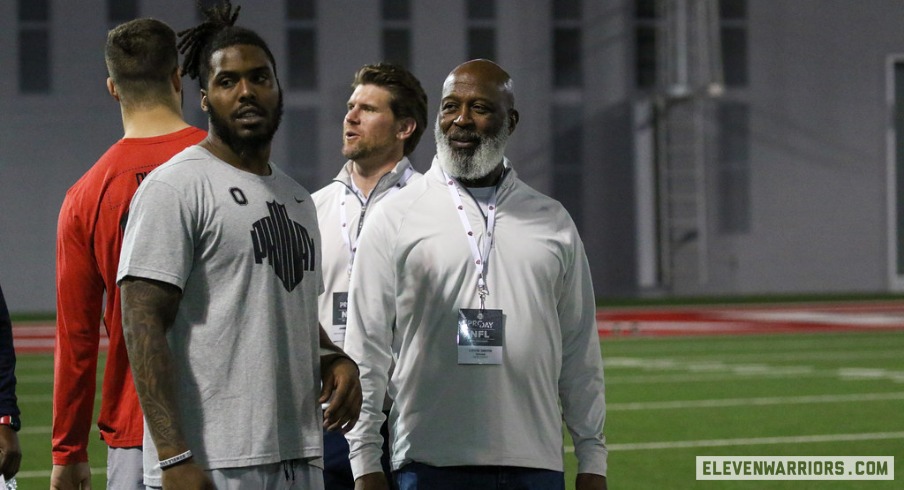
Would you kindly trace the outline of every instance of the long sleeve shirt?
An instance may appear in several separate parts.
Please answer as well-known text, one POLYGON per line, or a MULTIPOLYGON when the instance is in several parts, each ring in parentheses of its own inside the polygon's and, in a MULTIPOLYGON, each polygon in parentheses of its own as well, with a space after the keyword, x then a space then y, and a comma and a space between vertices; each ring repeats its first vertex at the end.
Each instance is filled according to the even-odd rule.
POLYGON ((123 234, 131 199, 139 184, 148 173, 183 149, 202 140, 207 133, 192 126, 170 134, 147 138, 125 138, 113 145, 68 191, 59 214, 57 241, 57 333, 54 363, 54 401, 52 439, 53 464, 70 464, 87 461, 87 445, 94 405, 101 317, 109 339, 109 350, 103 378, 101 406, 97 423, 103 440, 111 447, 137 447, 142 445, 143 417, 133 383, 123 336, 119 289, 115 281, 123 234))
POLYGON ((580 472, 605 475, 607 455, 603 433, 605 402, 602 361, 595 319, 595 302, 587 258, 574 224, 561 204, 537 192, 518 179, 506 160, 507 171, 496 190, 494 243, 486 264, 487 309, 501 309, 505 317, 501 364, 482 365, 459 363, 457 339, 460 309, 479 308, 478 272, 462 221, 464 215, 481 247, 488 238, 488 225, 478 202, 464 194, 460 209, 450 195, 449 185, 436 159, 430 171, 379 207, 365 224, 352 273, 345 350, 359 363, 364 399, 360 421, 348 435, 352 468, 356 477, 380 470, 383 393, 387 390, 394 401, 390 414, 391 462, 396 469, 411 461, 438 466, 473 465, 517 466, 563 470, 562 420, 572 434, 580 472))
POLYGON ((319 322, 329 334, 332 341, 341 348, 344 343, 347 311, 342 302, 347 300, 351 267, 356 250, 360 230, 367 216, 383 201, 408 184, 423 176, 412 167, 407 157, 399 161, 393 170, 383 176, 367 198, 356 192, 350 171, 352 162, 347 162, 332 183, 312 194, 316 206, 323 245, 323 267, 325 291, 319 298, 319 322))

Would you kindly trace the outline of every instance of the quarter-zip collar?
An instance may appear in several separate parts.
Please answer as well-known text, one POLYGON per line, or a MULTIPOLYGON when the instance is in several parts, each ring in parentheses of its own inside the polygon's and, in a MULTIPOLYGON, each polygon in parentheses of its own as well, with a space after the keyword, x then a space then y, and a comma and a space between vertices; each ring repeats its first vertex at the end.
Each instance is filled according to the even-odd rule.
POLYGON ((407 182, 401 182, 408 168, 413 168, 408 158, 403 157, 394 168, 382 176, 366 200, 357 191, 357 187, 353 185, 352 174, 352 167, 353 163, 350 159, 343 166, 339 173, 333 180, 345 186, 358 199, 362 206, 369 204, 375 197, 383 194, 391 188, 400 184, 404 186, 407 182))
MULTIPOLYGON (((503 157, 504 172, 496 186, 498 199, 501 201, 503 198, 511 189, 517 180, 517 175, 515 170, 507 157, 503 157)), ((441 185, 446 185, 442 167, 439 155, 435 155, 431 167, 424 176, 441 185)))

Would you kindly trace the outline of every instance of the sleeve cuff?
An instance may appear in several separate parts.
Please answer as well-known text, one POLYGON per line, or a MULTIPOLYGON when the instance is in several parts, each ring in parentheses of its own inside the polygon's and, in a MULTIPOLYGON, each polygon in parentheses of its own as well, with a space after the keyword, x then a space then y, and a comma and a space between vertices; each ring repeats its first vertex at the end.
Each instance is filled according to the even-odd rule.
POLYGON ((52 465, 71 465, 88 462, 88 454, 86 449, 74 452, 67 453, 59 452, 52 452, 52 465))
POLYGON ((382 450, 379 447, 375 450, 363 450, 349 457, 354 479, 357 479, 364 475, 372 473, 383 472, 381 461, 382 450))
POLYGON ((600 441, 588 441, 580 446, 576 446, 575 450, 575 454, 578 460, 578 466, 577 473, 585 473, 606 476, 608 451, 605 445, 604 438, 601 444, 600 441))

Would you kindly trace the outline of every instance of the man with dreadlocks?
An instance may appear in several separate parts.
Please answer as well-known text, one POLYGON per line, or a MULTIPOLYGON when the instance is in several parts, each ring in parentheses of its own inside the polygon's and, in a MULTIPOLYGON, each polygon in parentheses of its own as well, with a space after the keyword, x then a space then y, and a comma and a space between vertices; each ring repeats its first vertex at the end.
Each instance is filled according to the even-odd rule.
POLYGON ((186 149, 147 177, 133 199, 118 272, 122 295, 124 330, 134 378, 151 441, 145 436, 145 482, 168 489, 322 489, 322 428, 347 431, 356 423, 362 398, 356 366, 317 324, 317 299, 323 288, 319 235, 314 204, 309 192, 269 161, 272 138, 280 122, 282 99, 275 61, 265 41, 253 31, 233 25, 239 13, 227 2, 205 11, 204 23, 180 34, 185 73, 199 80, 202 107, 209 115, 209 135, 198 145, 186 149), (330 400, 329 408, 321 415, 320 403, 330 400))
POLYGON ((103 378, 101 404, 97 423, 102 439, 108 446, 107 466, 108 488, 120 490, 142 489, 142 415, 132 379, 122 332, 119 290, 115 283, 123 231, 122 225, 128 213, 130 199, 145 175, 183 149, 202 140, 206 132, 186 124, 182 116, 182 83, 179 71, 176 33, 166 23, 146 18, 123 23, 108 33, 105 49, 105 59, 109 74, 106 83, 108 91, 120 105, 124 135, 68 190, 59 215, 57 243, 57 338, 54 362, 55 378, 53 396, 51 488, 61 490, 89 488, 91 475, 87 451, 94 404, 101 311, 109 342, 108 354, 103 378))

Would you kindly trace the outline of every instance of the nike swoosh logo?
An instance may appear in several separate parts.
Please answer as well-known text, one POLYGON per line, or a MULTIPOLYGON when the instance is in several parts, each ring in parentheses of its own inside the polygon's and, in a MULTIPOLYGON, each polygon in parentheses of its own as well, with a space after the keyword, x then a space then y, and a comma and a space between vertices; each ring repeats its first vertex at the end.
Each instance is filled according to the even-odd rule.
POLYGON ((298 198, 293 196, 296 202, 296 203, 300 203, 304 202, 304 199, 298 199, 298 198))

